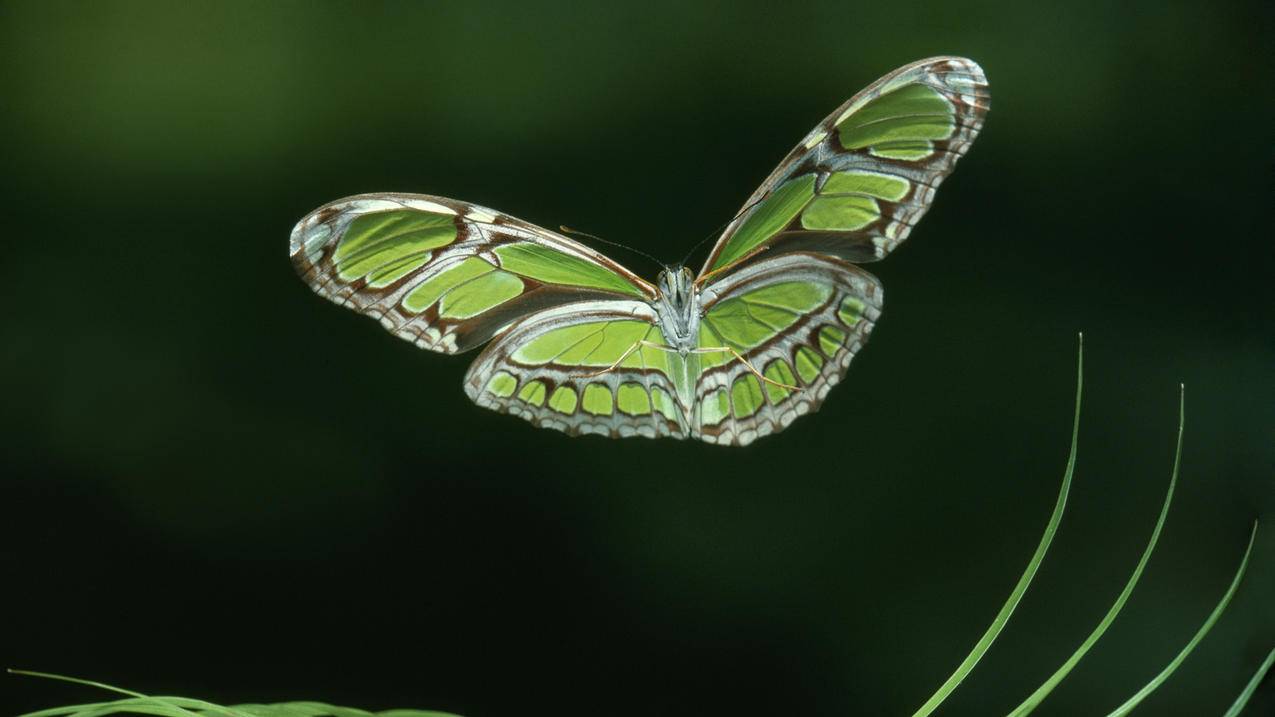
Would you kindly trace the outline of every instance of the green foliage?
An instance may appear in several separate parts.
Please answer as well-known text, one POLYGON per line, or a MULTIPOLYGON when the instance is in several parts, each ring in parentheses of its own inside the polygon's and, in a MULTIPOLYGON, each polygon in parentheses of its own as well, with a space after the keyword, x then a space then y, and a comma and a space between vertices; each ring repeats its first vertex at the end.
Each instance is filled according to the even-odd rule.
MULTIPOLYGON (((1083 379, 1083 335, 1078 352, 1076 400, 1069 456, 1057 502, 1041 540, 1025 571, 987 630, 956 670, 920 708, 913 717, 928 715, 950 695, 988 650, 1005 625, 1036 573, 1053 539, 1063 514, 1074 471, 1078 435, 1083 379)), ((1010 713, 1010 717, 1022 717, 1030 714, 1071 671, 1104 633, 1124 607, 1153 552, 1168 514, 1179 472, 1185 416, 1184 389, 1179 400, 1179 422, 1174 462, 1169 485, 1161 510, 1147 546, 1125 586, 1105 616, 1071 656, 1035 691, 1010 713)), ((1255 521, 1244 555, 1227 591, 1201 627, 1174 659, 1146 685, 1125 702, 1110 713, 1109 717, 1123 717, 1166 681, 1211 629, 1231 600, 1246 570, 1257 530, 1255 521)), ((1273 651, 1226 714, 1237 715, 1242 710, 1275 656, 1273 651)))
POLYGON ((119 700, 59 707, 25 714, 19 717, 101 717, 118 714, 139 714, 163 717, 458 717, 450 713, 405 709, 397 709, 375 712, 308 701, 289 702, 272 704, 249 704, 225 706, 201 700, 181 697, 151 696, 91 681, 58 675, 20 670, 9 670, 10 673, 50 678, 96 687, 130 696, 119 700))

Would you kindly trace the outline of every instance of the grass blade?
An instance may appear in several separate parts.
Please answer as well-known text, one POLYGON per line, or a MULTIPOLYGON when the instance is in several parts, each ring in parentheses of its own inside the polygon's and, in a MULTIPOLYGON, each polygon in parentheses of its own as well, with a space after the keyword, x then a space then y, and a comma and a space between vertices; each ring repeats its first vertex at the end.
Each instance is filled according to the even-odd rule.
POLYGON ((1124 588, 1102 620, 1071 656, 1035 691, 1010 713, 1010 717, 1023 717, 1031 713, 1064 679, 1106 631, 1123 608, 1139 580, 1156 546, 1170 507, 1179 473, 1184 427, 1184 390, 1180 389, 1179 422, 1175 454, 1170 483, 1161 510, 1146 548, 1124 588))
MULTIPOLYGON (((222 715, 228 717, 252 717, 234 709, 200 700, 177 697, 156 697, 143 695, 107 702, 73 705, 54 708, 24 714, 18 717, 94 717, 98 715, 125 713, 166 715, 172 717, 208 717, 212 715, 222 715)), ((94 684, 87 681, 69 680, 87 684, 94 684)))
POLYGON ((146 695, 98 682, 56 674, 10 668, 6 671, 11 674, 44 678, 89 686, 138 698, 144 698, 146 695))
POLYGON ((1130 712, 1150 694, 1167 680, 1211 629, 1230 602, 1246 570, 1255 538, 1258 525, 1255 520, 1249 541, 1241 562, 1227 591, 1204 623, 1187 644, 1167 666, 1146 685, 1125 702, 1110 713, 1107 717, 1122 717, 1130 712))
POLYGON ((175 717, 179 715, 186 715, 190 713, 162 702, 143 698, 133 698, 91 705, 83 705, 76 707, 74 712, 66 713, 72 717, 99 717, 121 713, 151 715, 158 717, 175 717))
POLYGON ((76 705, 50 709, 26 714, 19 717, 55 717, 59 715, 74 715, 78 717, 94 717, 99 714, 108 714, 121 711, 150 714, 167 715, 174 717, 199 717, 196 713, 189 711, 187 707, 212 713, 217 713, 231 717, 244 717, 232 710, 215 704, 183 698, 165 697, 154 697, 99 682, 57 674, 9 668, 7 671, 11 674, 37 677, 61 681, 93 687, 130 696, 130 698, 111 702, 76 705))
POLYGON ((926 702, 915 712, 913 717, 925 717, 930 714, 952 693, 973 669, 1003 629, 1032 581, 1051 544, 1065 509, 1075 465, 1083 380, 1083 334, 1078 349, 1076 395, 1070 451, 1062 483, 1055 506, 1043 535, 1024 572, 995 618, 967 656, 950 676, 926 702))
POLYGON ((214 714, 229 717, 458 717, 452 713, 406 709, 393 709, 377 713, 353 708, 335 706, 317 702, 294 702, 271 704, 246 704, 229 707, 201 700, 181 697, 154 697, 97 682, 55 674, 13 669, 9 669, 9 673, 59 680, 93 687, 128 695, 126 699, 105 702, 66 706, 27 713, 18 717, 102 717, 119 714, 139 714, 160 717, 209 717, 214 714))
POLYGON ((1235 701, 1226 712, 1223 717, 1237 717, 1245 707, 1260 683, 1275 662, 1275 649, 1272 649, 1235 701))
POLYGON ((176 717, 193 713, 182 709, 180 705, 201 711, 192 714, 204 717, 213 714, 235 715, 239 717, 458 717, 449 713, 404 709, 389 710, 377 713, 358 709, 334 706, 316 702, 303 702, 268 704, 248 704, 229 707, 192 699, 175 697, 141 697, 98 703, 67 706, 25 714, 18 717, 103 717, 122 714, 151 715, 158 717, 176 717))

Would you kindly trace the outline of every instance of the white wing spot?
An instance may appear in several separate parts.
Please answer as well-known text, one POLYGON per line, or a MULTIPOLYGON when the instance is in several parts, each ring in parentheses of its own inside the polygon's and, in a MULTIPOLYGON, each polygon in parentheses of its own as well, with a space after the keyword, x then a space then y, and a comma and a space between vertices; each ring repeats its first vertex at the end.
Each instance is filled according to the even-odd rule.
POLYGON ((402 203, 406 207, 432 213, 452 215, 457 215, 456 211, 443 205, 425 200, 415 199, 408 199, 402 203))
POLYGON ((329 238, 331 234, 331 228, 326 224, 320 224, 306 231, 303 243, 303 248, 308 259, 315 261, 323 246, 329 238))
POLYGON ((828 133, 819 129, 809 137, 804 144, 805 149, 810 149, 822 142, 828 135, 828 133))
POLYGON ((347 206, 346 211, 359 214, 380 211, 400 209, 404 206, 397 202, 379 199, 360 199, 351 201, 347 206))

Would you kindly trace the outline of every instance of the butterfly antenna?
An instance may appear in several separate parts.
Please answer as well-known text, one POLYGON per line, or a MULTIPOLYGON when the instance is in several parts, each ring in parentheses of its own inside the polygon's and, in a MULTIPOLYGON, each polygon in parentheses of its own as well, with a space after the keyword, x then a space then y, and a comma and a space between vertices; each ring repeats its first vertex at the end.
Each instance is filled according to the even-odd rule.
POLYGON ((621 243, 601 238, 595 235, 568 227, 564 225, 560 225, 559 230, 565 233, 586 237, 618 248, 624 249, 642 256, 656 263, 662 270, 666 265, 658 259, 643 251, 626 245, 621 243))
POLYGON ((746 205, 733 217, 694 245, 681 260, 680 264, 685 265, 695 251, 708 240, 721 234, 726 228, 732 224, 747 212, 766 198, 762 197, 746 205))

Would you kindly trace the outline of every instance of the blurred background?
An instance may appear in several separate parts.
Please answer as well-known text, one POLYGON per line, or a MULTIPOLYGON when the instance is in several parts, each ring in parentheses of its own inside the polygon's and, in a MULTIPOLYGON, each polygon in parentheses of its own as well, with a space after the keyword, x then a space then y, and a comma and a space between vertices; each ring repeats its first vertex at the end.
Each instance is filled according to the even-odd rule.
MULTIPOLYGON (((1072 414, 1077 332, 1085 332, 1086 386, 1076 483, 1053 550, 1000 640, 942 711, 949 716, 1003 713, 1023 699, 1078 645, 1116 597, 1149 537, 1171 471, 1180 381, 1187 386, 1187 430, 1180 487, 1158 550, 1124 614, 1038 715, 1102 714, 1115 707, 1170 662, 1221 597, 1242 555, 1252 521, 1265 514, 1248 577, 1215 629, 1145 709, 1164 716, 1223 712, 1275 641, 1275 377, 1269 7, 1169 2, 1083 4, 654 2, 622 3, 0 3, 0 178, 7 214, 0 337, 3 666, 62 672, 149 692, 234 702, 312 699, 373 709, 418 706, 478 717, 519 715, 910 714, 948 675, 984 630, 1025 566, 1052 509, 1065 461, 1072 414), (319 204, 360 191, 427 192, 477 202, 551 228, 563 223, 674 260, 729 218, 798 139, 841 102, 889 69, 937 53, 974 57, 991 79, 992 109, 983 132, 905 248, 874 267, 888 294, 873 340, 820 413, 744 450, 670 441, 574 439, 472 406, 460 388, 470 356, 430 355, 312 294, 293 274, 285 249, 292 223, 319 204)), ((19 710, 104 698, 98 691, 9 676, 0 691, 19 710)), ((658 269, 637 255, 601 247, 648 278, 658 269)), ((1269 684, 1248 714, 1275 706, 1269 684)))

